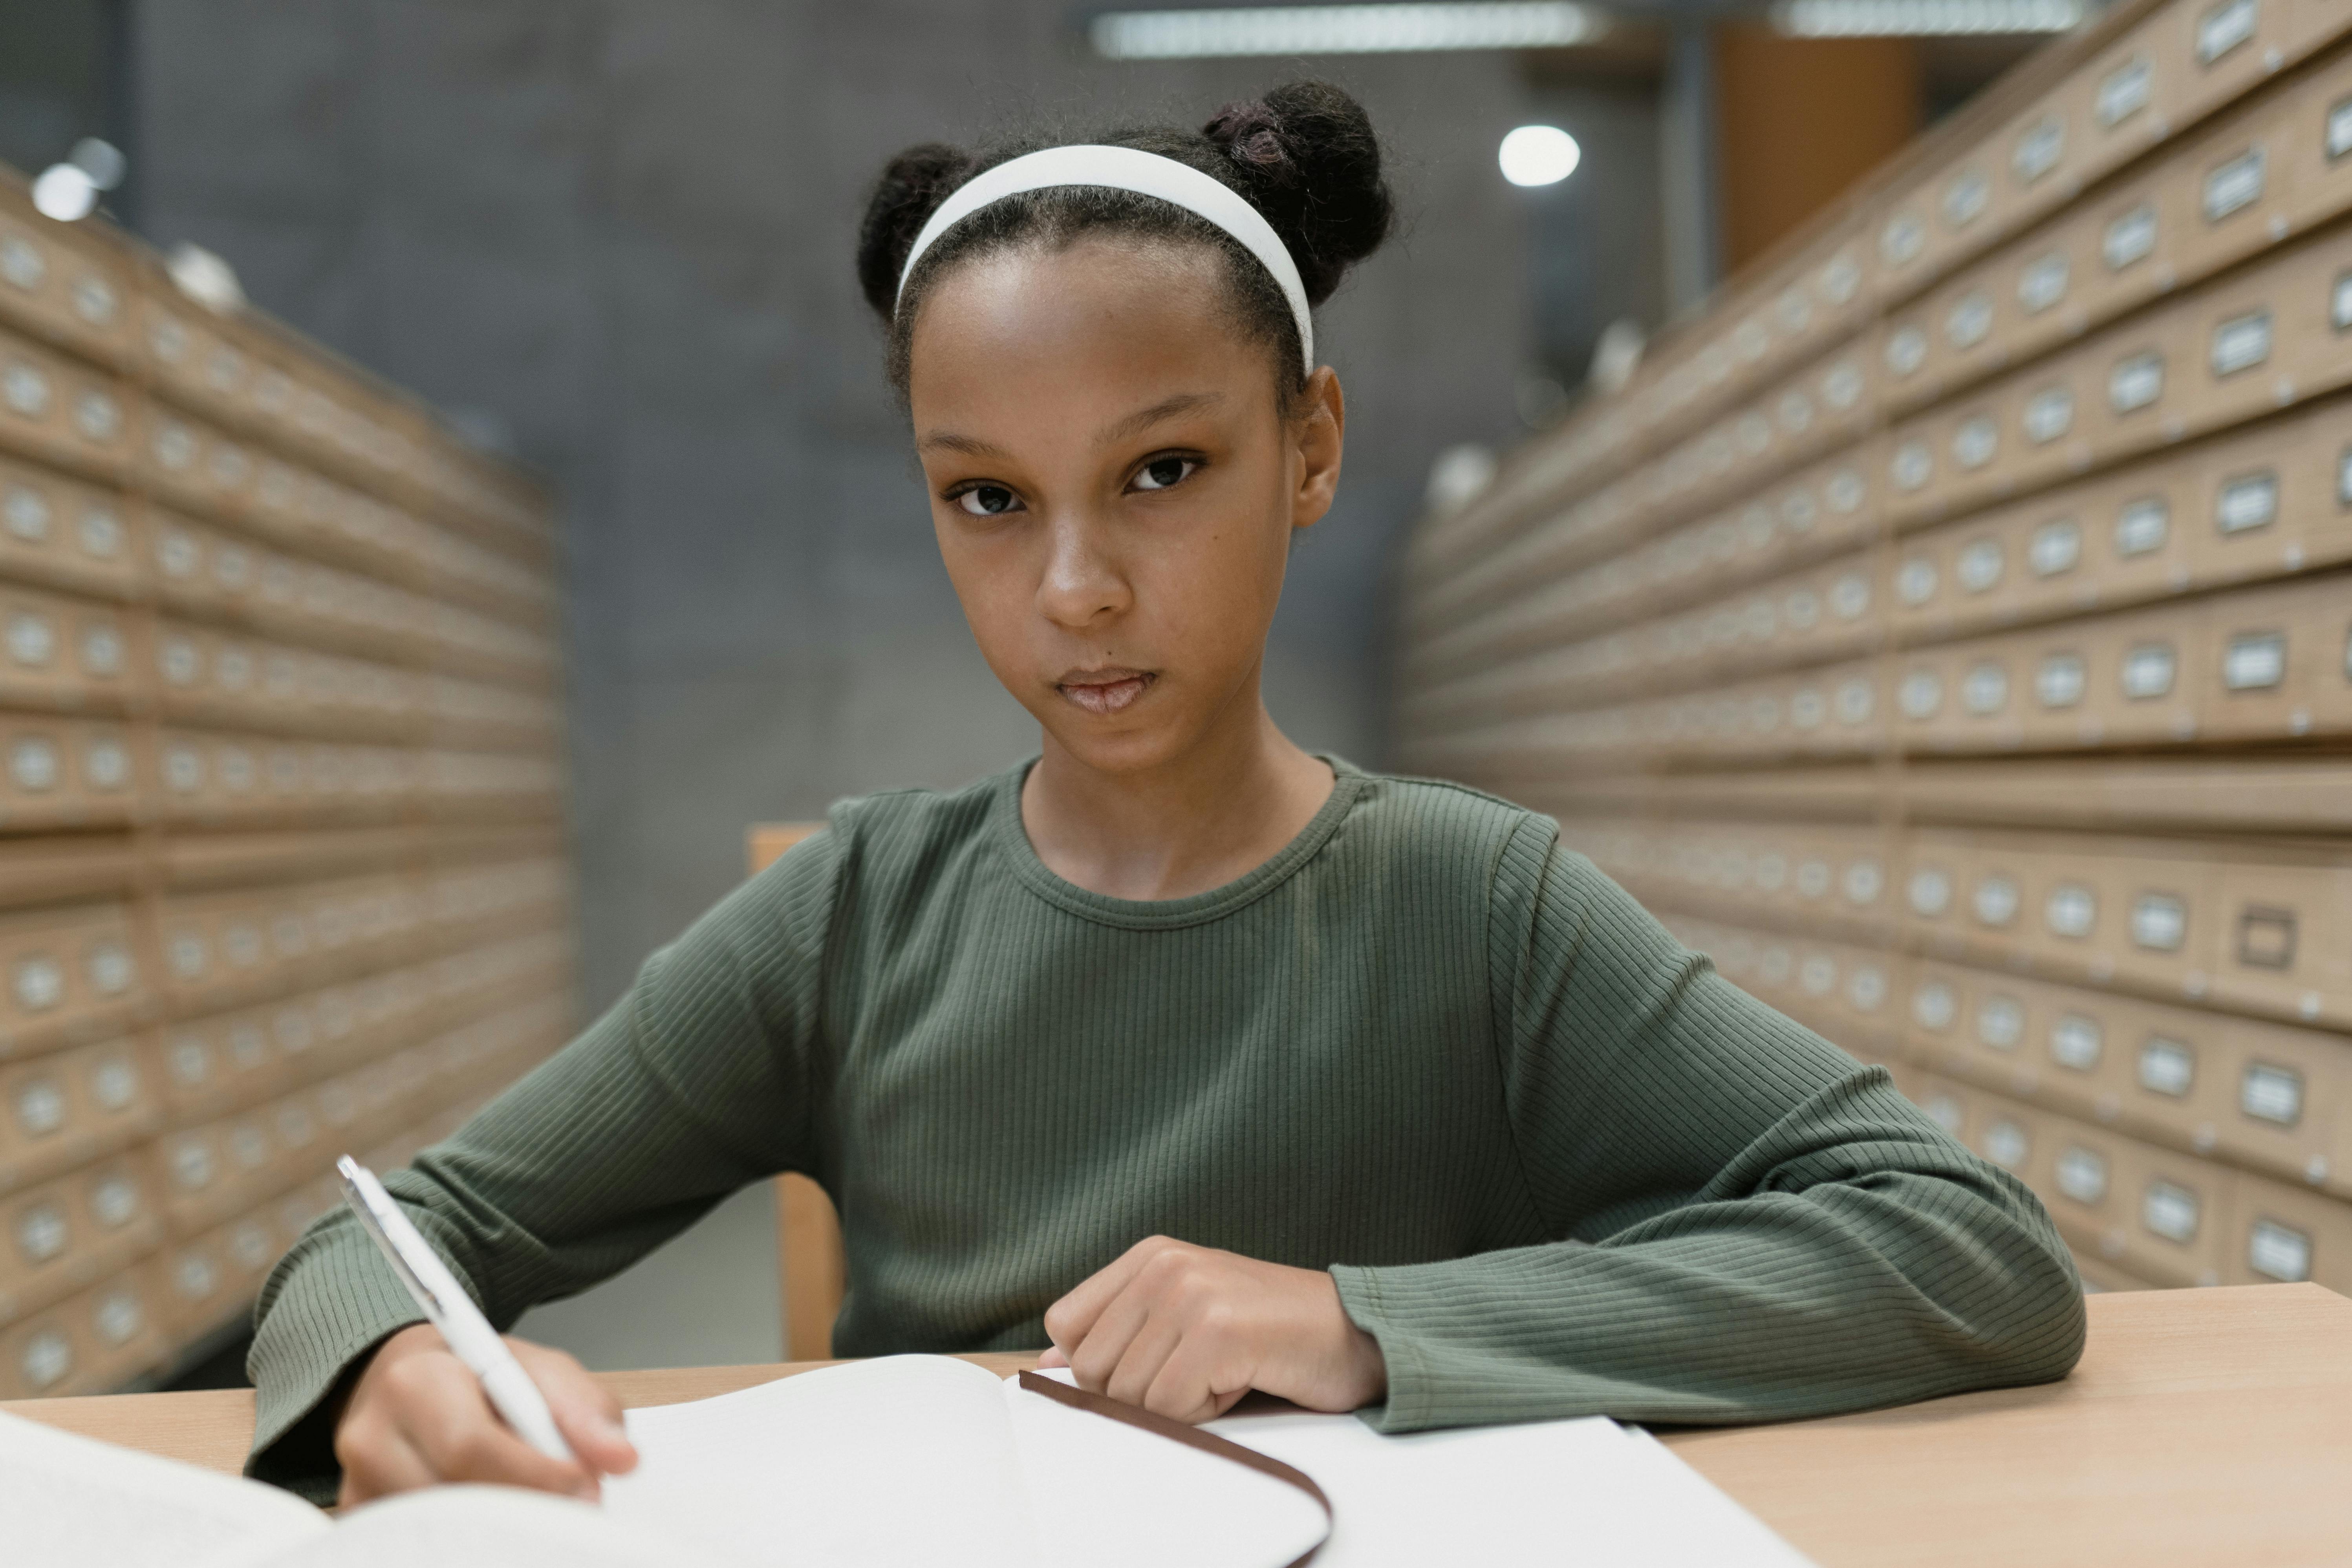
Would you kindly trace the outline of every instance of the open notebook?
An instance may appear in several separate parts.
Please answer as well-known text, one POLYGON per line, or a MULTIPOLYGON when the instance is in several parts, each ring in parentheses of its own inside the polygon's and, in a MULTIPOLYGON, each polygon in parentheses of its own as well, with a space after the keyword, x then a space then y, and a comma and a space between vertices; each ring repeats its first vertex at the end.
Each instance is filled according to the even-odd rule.
POLYGON ((909 1568, 938 1563, 1053 1568, 1115 1563, 1126 1568, 1286 1568, 1313 1552, 1317 1568, 1516 1560, 1796 1568, 1803 1560, 1646 1436, 1598 1419, 1383 1438, 1353 1418, 1281 1411, 1226 1417, 1211 1430, 1281 1464, 1249 1465, 947 1358, 909 1355, 844 1365, 698 1402, 629 1412, 640 1468, 608 1482, 602 1508, 492 1487, 444 1488, 357 1510, 336 1521, 274 1489, 0 1416, 0 1526, 10 1568, 103 1563, 126 1568, 507 1568, 542 1563, 568 1568, 909 1568))

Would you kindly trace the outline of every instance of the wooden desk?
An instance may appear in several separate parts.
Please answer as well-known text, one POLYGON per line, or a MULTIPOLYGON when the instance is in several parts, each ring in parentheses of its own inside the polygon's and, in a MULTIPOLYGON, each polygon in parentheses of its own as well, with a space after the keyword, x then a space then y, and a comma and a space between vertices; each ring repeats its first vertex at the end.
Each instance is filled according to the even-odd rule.
MULTIPOLYGON (((1669 1447, 1825 1568, 2132 1563, 2145 1568, 2342 1563, 2352 1548, 2352 1301, 2312 1284, 2105 1295, 2090 1299, 2090 1347, 2074 1375, 2056 1385, 1962 1395, 1889 1411, 1778 1426, 1665 1434, 1669 1447)), ((229 1472, 239 1467, 252 1430, 250 1391, 14 1402, 1 1410, 229 1472)), ((824 1363, 603 1373, 627 1407, 706 1397, 824 1363)), ((1007 1373, 1032 1362, 1025 1354, 970 1357, 1007 1373)))

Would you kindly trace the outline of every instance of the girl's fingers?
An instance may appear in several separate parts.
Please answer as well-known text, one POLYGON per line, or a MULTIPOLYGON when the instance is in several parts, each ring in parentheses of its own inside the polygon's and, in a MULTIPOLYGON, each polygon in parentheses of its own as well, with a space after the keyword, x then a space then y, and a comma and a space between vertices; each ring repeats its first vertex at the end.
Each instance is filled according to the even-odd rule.
POLYGON ((402 1398, 397 1403, 399 1434, 419 1453, 435 1480, 505 1484, 569 1496, 593 1497, 597 1489, 594 1476, 580 1466, 543 1456, 507 1427, 492 1408, 478 1381, 453 1356, 418 1357, 394 1370, 403 1376, 402 1398))
POLYGON ((1149 1403, 1148 1396, 1163 1370, 1183 1343, 1185 1326, 1181 1319, 1163 1303, 1150 1311, 1129 1341, 1118 1361, 1104 1381, 1103 1393, 1123 1403, 1145 1406, 1162 1414, 1172 1414, 1160 1405, 1149 1403))
POLYGON ((1124 1358, 1137 1333, 1142 1330, 1153 1306, 1150 1292, 1132 1283, 1101 1309, 1088 1331, 1075 1343, 1064 1340, 1070 1363, 1079 1385, 1092 1392, 1106 1392, 1109 1378, 1124 1358))
POLYGON ((1050 1368, 1066 1368, 1069 1363, 1066 1356, 1058 1345, 1050 1344, 1040 1355, 1037 1365, 1040 1369, 1050 1368))
POLYGON ((338 1447, 344 1472, 338 1497, 338 1506, 351 1507, 389 1495, 433 1485, 436 1479, 422 1457, 395 1428, 381 1424, 363 1427, 338 1447))
POLYGON ((1122 1256, 1079 1284, 1046 1310, 1044 1321, 1051 1341, 1066 1352, 1087 1337, 1103 1310, 1123 1291, 1138 1271, 1168 1243, 1164 1237, 1151 1237, 1130 1247, 1122 1256))
POLYGON ((1197 1331, 1175 1343, 1138 1400, 1147 1410, 1193 1425, 1223 1415, 1248 1392, 1252 1383, 1247 1372, 1234 1363, 1233 1347, 1222 1340, 1197 1331))
POLYGON ((625 1473, 637 1464, 637 1453, 628 1439, 618 1400, 569 1354, 511 1339, 508 1342, 546 1399, 560 1432, 586 1468, 600 1474, 625 1473))

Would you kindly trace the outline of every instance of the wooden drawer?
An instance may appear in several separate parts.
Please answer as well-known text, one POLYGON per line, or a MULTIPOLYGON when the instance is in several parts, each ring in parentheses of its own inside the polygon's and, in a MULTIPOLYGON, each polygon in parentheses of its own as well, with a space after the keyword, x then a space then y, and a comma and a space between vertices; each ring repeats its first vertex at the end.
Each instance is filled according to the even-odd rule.
POLYGON ((148 989, 128 910, 121 904, 96 904, 0 916, 0 1060, 121 1034, 147 998, 148 989))
POLYGON ((147 1046, 136 1040, 121 1039, 78 1047, 0 1067, 0 1193, 89 1163, 151 1134, 163 1120, 162 1093, 149 1067, 147 1046))
POLYGON ((134 551, 127 535, 123 500, 116 491, 29 463, 0 456, 0 578, 118 600, 131 597, 136 586, 134 551))

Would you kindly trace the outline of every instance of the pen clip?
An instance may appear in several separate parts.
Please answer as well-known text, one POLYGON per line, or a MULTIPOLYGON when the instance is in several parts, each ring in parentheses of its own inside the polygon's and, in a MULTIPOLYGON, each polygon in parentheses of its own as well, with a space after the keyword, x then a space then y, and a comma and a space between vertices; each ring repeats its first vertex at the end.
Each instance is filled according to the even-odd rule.
POLYGON ((336 1167, 349 1203, 365 1230, 401 1282, 437 1325, 444 1318, 439 1294, 415 1272, 386 1230, 382 1207, 390 1204, 389 1195, 375 1177, 349 1155, 339 1157, 336 1167))

